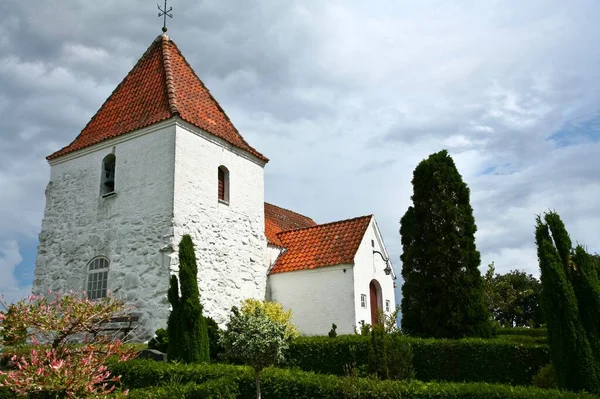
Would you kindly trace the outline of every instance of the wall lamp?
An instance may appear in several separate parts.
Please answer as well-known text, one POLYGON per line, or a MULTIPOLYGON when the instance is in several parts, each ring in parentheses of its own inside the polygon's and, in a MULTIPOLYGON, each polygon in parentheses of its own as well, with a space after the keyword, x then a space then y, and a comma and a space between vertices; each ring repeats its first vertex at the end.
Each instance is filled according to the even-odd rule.
POLYGON ((386 275, 390 275, 392 270, 390 266, 389 259, 390 258, 387 258, 380 252, 376 250, 373 250, 374 255, 376 253, 380 255, 386 264, 386 267, 384 268, 384 272, 386 275))

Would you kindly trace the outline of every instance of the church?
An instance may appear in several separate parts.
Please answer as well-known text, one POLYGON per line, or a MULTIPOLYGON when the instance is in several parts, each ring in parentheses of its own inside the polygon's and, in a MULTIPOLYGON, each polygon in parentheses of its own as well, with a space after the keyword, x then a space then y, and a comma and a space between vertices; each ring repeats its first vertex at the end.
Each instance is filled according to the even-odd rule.
POLYGON ((395 309, 394 272, 374 215, 320 224, 308 217, 264 201, 264 171, 269 159, 245 140, 196 74, 172 39, 165 33, 157 37, 80 133, 70 144, 47 157, 51 169, 36 262, 33 293, 84 291, 91 300, 111 295, 124 299, 140 317, 139 338, 148 340, 157 328, 165 328, 170 309, 167 294, 170 275, 178 273, 178 244, 183 234, 190 234, 194 242, 198 266, 198 282, 204 312, 223 326, 232 308, 248 297, 279 302, 293 313, 293 321, 304 335, 324 335, 336 323, 338 333, 352 333, 359 322, 374 323, 378 311, 389 313, 395 309))

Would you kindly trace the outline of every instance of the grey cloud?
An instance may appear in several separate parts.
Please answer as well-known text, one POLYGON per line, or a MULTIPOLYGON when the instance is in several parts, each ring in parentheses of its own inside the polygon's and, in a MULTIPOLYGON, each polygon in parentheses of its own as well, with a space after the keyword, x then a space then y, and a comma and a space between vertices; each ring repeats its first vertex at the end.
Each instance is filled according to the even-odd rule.
MULTIPOLYGON (((477 242, 485 262, 493 256, 498 268, 521 267, 536 272, 532 235, 533 215, 553 206, 563 215, 574 236, 591 243, 600 241, 595 229, 600 217, 594 203, 600 149, 595 144, 560 148, 547 139, 571 121, 584 122, 597 115, 600 96, 599 54, 593 51, 600 29, 593 21, 598 20, 600 11, 591 0, 566 3, 557 1, 504 2, 500 9, 474 1, 460 4, 383 2, 373 5, 358 1, 246 2, 207 0, 200 2, 173 0, 175 18, 169 21, 169 32, 204 82, 251 144, 272 159, 266 168, 266 200, 306 214, 321 222, 375 212, 396 267, 400 268, 398 222, 410 202, 412 169, 431 152, 449 147, 470 187, 479 230, 477 242), (481 171, 496 165, 511 165, 511 175, 481 175, 481 171)), ((49 168, 43 157, 71 142, 160 31, 155 5, 144 1, 10 0, 0 2, 0 51, 0 186, 17 187, 8 194, 0 193, 0 242, 38 234, 49 168)))

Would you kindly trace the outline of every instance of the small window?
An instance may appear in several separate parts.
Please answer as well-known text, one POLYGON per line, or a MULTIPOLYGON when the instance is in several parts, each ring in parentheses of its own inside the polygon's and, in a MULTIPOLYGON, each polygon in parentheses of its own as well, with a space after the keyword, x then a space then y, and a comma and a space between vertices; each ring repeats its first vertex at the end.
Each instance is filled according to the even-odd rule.
POLYGON ((115 176, 116 158, 114 154, 109 154, 103 159, 102 166, 102 171, 101 186, 100 190, 102 196, 107 196, 115 192, 115 176))
POLYGON ((371 244, 373 248, 375 247, 375 243, 374 240, 371 240, 371 244))
POLYGON ((218 198, 220 202, 229 203, 229 172, 227 168, 221 165, 218 169, 218 198))
POLYGON ((94 259, 88 264, 86 288, 88 299, 92 300, 100 298, 105 298, 107 295, 107 287, 109 264, 108 259, 100 257, 94 259))
POLYGON ((361 294, 361 308, 365 308, 367 307, 366 304, 366 294, 361 294))
POLYGON ((390 310, 390 300, 386 300, 385 302, 385 306, 386 312, 389 312, 390 310))

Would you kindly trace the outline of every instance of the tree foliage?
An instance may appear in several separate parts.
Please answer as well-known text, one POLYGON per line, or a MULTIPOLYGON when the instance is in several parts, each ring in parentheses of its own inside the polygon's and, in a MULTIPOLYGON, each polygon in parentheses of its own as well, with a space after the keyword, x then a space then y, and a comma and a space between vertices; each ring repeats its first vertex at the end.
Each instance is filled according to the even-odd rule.
POLYGON ((134 350, 124 348, 122 339, 111 336, 103 336, 90 333, 103 329, 101 324, 116 316, 122 316, 125 309, 124 303, 110 297, 91 301, 84 295, 69 294, 63 295, 50 293, 47 297, 33 296, 10 305, 1 300, 5 311, 0 311, 0 327, 3 337, 3 343, 25 356, 12 355, 11 361, 13 370, 6 373, 0 372, 4 376, 0 386, 7 387, 20 396, 33 397, 66 397, 70 398, 95 397, 107 395, 114 390, 120 378, 110 373, 106 365, 109 358, 124 361, 136 355, 134 350))
POLYGON ((241 311, 247 314, 253 314, 258 307, 263 310, 267 317, 275 322, 284 326, 286 333, 286 338, 295 338, 299 336, 299 332, 296 327, 292 322, 292 313, 290 309, 286 311, 280 303, 270 301, 253 299, 254 298, 248 298, 242 302, 241 311))
POLYGON ((546 319, 551 358, 558 386, 576 391, 600 392, 600 367, 597 336, 600 322, 598 315, 600 296, 593 258, 579 245, 573 250, 570 237, 562 221, 556 212, 548 212, 543 217, 537 216, 535 235, 541 275, 542 289, 541 304, 546 319))
POLYGON ((198 272, 193 242, 190 236, 186 234, 182 238, 179 247, 179 281, 175 275, 171 276, 168 298, 172 306, 167 325, 168 337, 168 349, 167 354, 169 359, 187 362, 209 362, 210 358, 209 351, 209 343, 206 322, 203 316, 203 306, 201 305, 197 279, 198 272))
POLYGON ((513 270, 503 275, 495 273, 495 269, 493 263, 488 266, 488 270, 484 277, 485 298, 488 309, 493 319, 503 327, 526 327, 539 328, 543 323, 543 318, 541 308, 539 304, 541 289, 541 282, 533 276, 523 271, 513 270))
POLYGON ((257 399, 260 399, 260 373, 264 368, 282 361, 284 357, 284 351, 289 347, 289 338, 284 324, 272 320, 266 313, 263 307, 257 306, 252 311, 240 312, 236 307, 232 308, 232 314, 221 337, 221 342, 228 356, 254 368, 257 394, 257 399))
POLYGON ((470 200, 470 192, 446 150, 431 155, 417 166, 413 175, 413 204, 402 217, 400 231, 403 250, 401 257, 403 264, 402 275, 404 279, 402 305, 402 328, 411 335, 445 338, 455 338, 469 336, 479 336, 486 337, 491 335, 491 323, 484 299, 483 282, 479 269, 480 255, 475 246, 476 227, 470 200))

